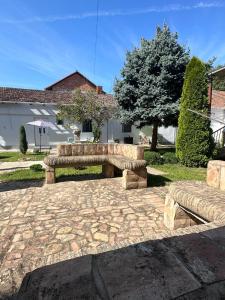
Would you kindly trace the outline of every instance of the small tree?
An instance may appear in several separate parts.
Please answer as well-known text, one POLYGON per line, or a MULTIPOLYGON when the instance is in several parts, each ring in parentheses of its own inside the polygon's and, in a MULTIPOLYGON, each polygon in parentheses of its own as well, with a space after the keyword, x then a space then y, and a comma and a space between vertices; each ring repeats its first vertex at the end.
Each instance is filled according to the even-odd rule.
POLYGON ((98 94, 92 91, 83 92, 79 89, 76 89, 73 93, 73 95, 71 103, 67 105, 63 104, 59 106, 59 116, 67 120, 69 126, 73 125, 75 122, 82 123, 86 120, 91 120, 94 122, 93 127, 94 142, 99 142, 101 135, 101 128, 103 125, 105 120, 107 120, 111 118, 113 114, 115 108, 109 106, 105 107, 98 99, 98 94))
POLYGON ((132 51, 127 53, 126 62, 121 72, 122 78, 116 81, 114 89, 116 99, 118 102, 120 110, 120 117, 123 123, 129 123, 140 122, 140 127, 147 125, 153 125, 153 129, 151 150, 156 150, 157 143, 158 127, 162 125, 166 126, 173 125, 177 125, 179 99, 180 99, 182 88, 185 69, 189 59, 189 55, 183 46, 178 43, 178 35, 170 31, 169 27, 165 25, 163 28, 157 27, 156 36, 151 40, 142 39, 140 48, 136 48, 132 51))
POLYGON ((26 135, 25 127, 23 126, 21 126, 20 129, 20 143, 19 145, 20 151, 22 154, 26 154, 28 147, 28 145, 26 135))
POLYGON ((185 77, 180 105, 180 112, 178 124, 178 132, 176 144, 176 154, 181 163, 187 166, 205 166, 212 155, 214 144, 212 136, 212 130, 210 127, 210 120, 204 116, 198 115, 188 110, 189 109, 207 115, 208 111, 208 97, 207 93, 208 89, 207 76, 207 69, 205 64, 197 58, 193 57, 186 68, 185 77))
MULTIPOLYGON (((213 77, 213 88, 214 90, 218 90, 225 91, 225 80, 224 76, 220 76, 216 75, 214 76, 213 77)), ((212 71, 216 71, 217 70, 225 67, 225 65, 219 65, 212 70, 212 71)))

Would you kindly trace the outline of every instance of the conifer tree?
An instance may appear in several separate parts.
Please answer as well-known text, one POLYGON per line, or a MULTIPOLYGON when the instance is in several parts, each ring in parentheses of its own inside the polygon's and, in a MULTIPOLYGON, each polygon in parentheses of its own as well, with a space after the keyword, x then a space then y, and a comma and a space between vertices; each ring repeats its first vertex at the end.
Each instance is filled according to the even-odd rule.
POLYGON ((179 99, 181 95, 182 88, 185 69, 189 59, 189 55, 185 48, 178 43, 178 35, 171 32, 168 26, 164 25, 163 28, 157 27, 156 36, 151 40, 142 39, 140 48, 136 48, 132 51, 127 53, 126 61, 121 73, 121 79, 116 81, 114 88, 115 93, 115 97, 119 105, 120 111, 120 117, 123 123, 133 124, 135 122, 140 122, 140 127, 147 125, 153 125, 153 131, 151 149, 155 151, 157 143, 157 136, 158 126, 165 125, 163 126, 177 125, 179 99))
POLYGON ((23 126, 21 126, 20 129, 20 143, 19 145, 20 151, 22 154, 26 154, 28 147, 28 145, 26 135, 25 127, 23 126))
POLYGON ((189 109, 207 116, 208 110, 208 96, 207 69, 205 64, 197 58, 193 57, 187 66, 185 74, 185 77, 180 105, 180 112, 178 124, 178 132, 176 144, 176 154, 181 163, 187 166, 205 166, 212 155, 214 144, 212 136, 212 130, 210 127, 210 119, 187 110, 189 109))

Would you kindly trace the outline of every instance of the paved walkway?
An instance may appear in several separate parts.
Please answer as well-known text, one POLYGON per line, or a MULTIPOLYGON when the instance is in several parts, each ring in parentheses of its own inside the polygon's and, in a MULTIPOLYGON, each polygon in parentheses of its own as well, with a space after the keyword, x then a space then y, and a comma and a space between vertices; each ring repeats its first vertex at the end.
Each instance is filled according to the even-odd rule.
POLYGON ((163 216, 164 202, 151 188, 125 191, 121 185, 121 178, 60 182, 53 185, 46 185, 38 187, 23 188, 14 190, 6 189, 1 194, 0 202, 1 208, 0 228, 1 236, 1 274, 9 274, 1 277, 2 290, 19 285, 25 273, 37 267, 89 253, 95 253, 120 247, 120 243, 127 245, 132 244, 138 241, 148 240, 151 235, 165 230, 163 223, 163 216))
POLYGON ((43 161, 18 161, 16 162, 0 162, 0 173, 9 172, 16 171, 14 170, 20 169, 24 169, 28 168, 32 165, 36 164, 40 164, 44 167, 45 165, 43 161))

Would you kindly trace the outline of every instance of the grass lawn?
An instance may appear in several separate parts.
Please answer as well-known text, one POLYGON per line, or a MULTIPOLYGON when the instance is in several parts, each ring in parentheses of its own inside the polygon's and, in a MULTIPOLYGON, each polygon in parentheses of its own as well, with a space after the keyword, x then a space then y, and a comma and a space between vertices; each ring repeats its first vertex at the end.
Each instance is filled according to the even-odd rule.
POLYGON ((11 162, 28 160, 33 161, 31 160, 36 160, 40 161, 48 154, 44 152, 40 153, 29 153, 29 152, 25 155, 19 152, 0 152, 0 162, 11 162))
MULTIPOLYGON (((190 168, 182 166, 178 164, 166 164, 162 165, 154 165, 150 166, 157 169, 167 173, 168 174, 162 175, 149 175, 148 181, 150 186, 162 186, 166 184, 174 181, 183 180, 200 180, 204 181, 206 176, 206 169, 202 168, 190 168)), ((44 171, 33 171, 29 169, 19 170, 11 172, 5 173, 0 174, 0 181, 22 181, 44 179, 45 177, 44 171)), ((93 174, 97 175, 101 174, 101 170, 102 170, 101 166, 89 166, 91 167, 86 167, 82 169, 66 168, 62 168, 56 169, 56 178, 63 179, 71 177, 75 175, 89 175, 93 174)))
MULTIPOLYGON (((206 168, 191 168, 183 166, 179 164, 168 164, 158 165, 150 164, 150 166, 162 171, 166 173, 165 175, 148 175, 148 186, 161 186, 174 181, 185 180, 199 180, 204 181, 206 177, 206 168)), ((45 177, 44 171, 35 171, 28 169, 19 170, 7 173, 0 174, 0 181, 14 181, 31 180, 44 179, 45 177)), ((56 169, 56 177, 62 179, 67 177, 71 177, 75 175, 90 175, 94 174, 98 176, 101 174, 101 166, 92 166, 90 167, 86 167, 81 169, 69 168, 56 169)), ((2 152, 0 155, 0 161, 16 161, 21 160, 24 158, 32 160, 42 160, 47 153, 36 154, 30 153, 24 156, 18 152, 2 152)), ((174 152, 176 149, 160 149, 159 151, 161 155, 167 152, 174 152)), ((147 149, 146 153, 149 151, 147 149)))
MULTIPOLYGON (((3 181, 24 181, 31 180, 44 179, 45 177, 45 172, 43 171, 35 171, 28 169, 24 169, 26 170, 19 170, 11 172, 5 173, 0 174, 0 180, 3 181)), ((97 174, 101 174, 102 170, 101 166, 90 166, 92 167, 81 168, 83 169, 65 168, 60 168, 56 169, 56 177, 59 178, 70 177, 76 175, 84 175, 97 174)))
POLYGON ((150 187, 151 186, 161 186, 174 181, 187 180, 194 180, 205 181, 206 179, 206 173, 207 169, 205 168, 192 168, 183 166, 179 164, 166 164, 162 165, 152 165, 150 166, 166 173, 165 175, 149 175, 148 182, 150 187))

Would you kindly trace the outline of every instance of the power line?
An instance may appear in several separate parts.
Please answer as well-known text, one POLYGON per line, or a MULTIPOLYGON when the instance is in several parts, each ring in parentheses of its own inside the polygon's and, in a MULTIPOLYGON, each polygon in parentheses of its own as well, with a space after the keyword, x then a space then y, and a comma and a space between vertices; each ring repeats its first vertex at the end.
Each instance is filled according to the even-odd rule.
POLYGON ((212 115, 209 116, 199 112, 191 109, 186 109, 189 111, 193 113, 201 116, 208 119, 215 121, 224 125, 225 125, 225 122, 223 120, 217 119, 211 116, 212 115))
POLYGON ((94 57, 93 72, 95 78, 96 67, 96 63, 97 49, 98 36, 98 32, 99 16, 99 0, 95 0, 97 1, 96 16, 96 29, 95 36, 94 51, 94 57))

